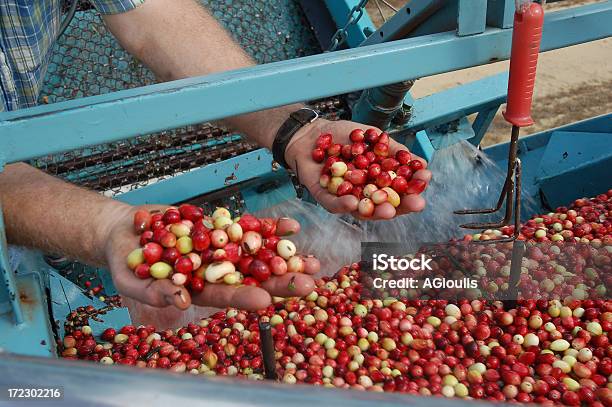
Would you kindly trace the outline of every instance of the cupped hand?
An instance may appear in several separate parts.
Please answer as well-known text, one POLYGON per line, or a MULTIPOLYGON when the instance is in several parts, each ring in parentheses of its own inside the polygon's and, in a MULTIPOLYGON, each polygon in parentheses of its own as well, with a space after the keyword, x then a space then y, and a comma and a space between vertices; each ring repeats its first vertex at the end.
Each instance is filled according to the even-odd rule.
POLYGON ((273 276, 259 287, 249 286, 231 286, 223 284, 205 284, 204 290, 200 293, 193 295, 184 287, 174 285, 170 279, 139 279, 127 265, 126 258, 131 251, 140 247, 139 238, 133 228, 133 216, 137 209, 156 210, 164 210, 166 206, 150 205, 139 207, 127 207, 123 214, 115 218, 109 231, 104 250, 107 264, 111 272, 114 284, 120 294, 131 298, 139 302, 156 307, 164 307, 173 306, 182 310, 189 308, 191 304, 221 308, 232 307, 247 310, 255 310, 262 309, 271 304, 272 296, 285 297, 297 297, 304 296, 312 292, 315 286, 313 278, 309 275, 298 273, 290 273, 280 276, 273 276))
MULTIPOLYGON (((285 156, 287 162, 297 174, 301 183, 308 189, 316 201, 332 213, 352 213, 356 218, 361 218, 357 210, 359 199, 351 194, 339 197, 333 195, 319 185, 319 180, 323 164, 315 162, 311 156, 312 151, 319 135, 325 133, 332 133, 335 143, 343 144, 351 144, 349 135, 355 128, 367 129, 372 127, 349 121, 330 121, 323 119, 319 119, 302 128, 293 138, 287 148, 285 156)), ((399 215, 422 211, 425 206, 425 200, 419 194, 411 194, 402 196, 400 207, 395 208, 388 202, 377 206, 373 216, 367 220, 390 219, 399 215)), ((426 161, 413 154, 413 159, 419 159, 423 164, 425 168, 414 173, 413 179, 419 179, 429 183, 432 175, 430 171, 426 169, 426 161)), ((404 146, 391 138, 389 148, 390 156, 402 149, 409 150, 404 146)))

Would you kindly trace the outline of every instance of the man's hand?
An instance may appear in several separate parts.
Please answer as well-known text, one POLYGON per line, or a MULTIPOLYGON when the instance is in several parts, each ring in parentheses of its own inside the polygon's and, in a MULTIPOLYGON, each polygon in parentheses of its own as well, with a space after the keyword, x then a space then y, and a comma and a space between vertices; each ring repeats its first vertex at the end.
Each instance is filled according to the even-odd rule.
MULTIPOLYGON (((286 151, 286 161, 298 173, 300 181, 310 192, 319 203, 332 213, 351 213, 356 217, 360 217, 357 211, 359 199, 352 195, 337 197, 333 195, 319 185, 319 180, 322 164, 317 163, 310 157, 318 136, 323 133, 332 133, 335 143, 350 144, 349 133, 356 128, 366 129, 372 127, 349 121, 331 121, 319 119, 299 130, 290 143, 286 151)), ((378 205, 372 219, 389 219, 395 216, 423 210, 426 201, 419 195, 413 194, 402 197, 401 205, 396 209, 389 203, 378 205)), ((429 170, 424 169, 414 173, 414 178, 429 182, 432 174, 429 170)), ((390 146, 390 155, 394 155, 397 150, 408 148, 391 139, 390 146)), ((421 158, 413 155, 413 159, 418 159, 423 162, 426 168, 426 162, 421 158)))
MULTIPOLYGON (((274 276, 262 284, 262 288, 250 286, 242 286, 238 287, 221 284, 206 284, 203 292, 192 297, 186 289, 172 284, 170 279, 157 280, 152 278, 143 280, 135 276, 133 271, 128 268, 126 262, 127 255, 133 250, 139 247, 139 238, 133 229, 133 214, 138 208, 130 207, 123 215, 116 218, 109 229, 109 234, 106 240, 105 253, 106 260, 112 274, 114 284, 119 292, 124 295, 143 303, 157 307, 166 307, 171 305, 183 310, 188 308, 192 302, 197 305, 221 308, 230 306, 247 310, 254 310, 263 309, 271 303, 271 296, 285 297, 302 296, 309 294, 314 288, 314 280, 308 275, 304 274, 288 273, 279 277, 274 276)), ((149 210, 166 208, 162 206, 148 206, 143 208, 149 210)))

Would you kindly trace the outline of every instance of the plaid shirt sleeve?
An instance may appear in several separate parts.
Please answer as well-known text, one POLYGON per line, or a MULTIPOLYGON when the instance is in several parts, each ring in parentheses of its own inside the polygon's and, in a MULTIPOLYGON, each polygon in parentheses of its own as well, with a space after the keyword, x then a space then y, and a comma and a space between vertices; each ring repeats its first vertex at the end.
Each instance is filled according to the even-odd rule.
POLYGON ((145 2, 145 0, 89 0, 101 14, 116 14, 126 12, 131 10, 139 6, 145 2))

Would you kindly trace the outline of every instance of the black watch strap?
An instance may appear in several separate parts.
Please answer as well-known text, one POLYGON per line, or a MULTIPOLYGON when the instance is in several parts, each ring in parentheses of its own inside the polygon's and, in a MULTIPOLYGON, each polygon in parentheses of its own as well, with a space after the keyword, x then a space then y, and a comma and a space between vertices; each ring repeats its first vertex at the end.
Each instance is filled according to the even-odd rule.
POLYGON ((282 124, 277 133, 272 146, 272 152, 274 160, 282 166, 289 169, 289 166, 285 159, 285 152, 289 143, 297 131, 304 126, 311 123, 319 117, 319 113, 313 109, 307 108, 302 108, 290 114, 289 118, 282 124))

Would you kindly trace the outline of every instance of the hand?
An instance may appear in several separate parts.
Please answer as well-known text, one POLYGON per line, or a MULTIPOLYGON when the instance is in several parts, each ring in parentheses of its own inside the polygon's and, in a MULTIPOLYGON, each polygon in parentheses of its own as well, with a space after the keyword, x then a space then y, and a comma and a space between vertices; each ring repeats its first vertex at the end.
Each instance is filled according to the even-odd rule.
MULTIPOLYGON (((318 119, 311 124, 300 129, 288 145, 285 156, 288 164, 298 173, 300 181, 320 204, 332 213, 352 213, 356 218, 361 218, 357 210, 359 199, 351 194, 339 197, 333 195, 319 185, 320 172, 323 164, 317 163, 311 158, 311 153, 320 134, 325 133, 332 133, 335 143, 346 144, 350 143, 349 135, 352 130, 359 128, 367 129, 372 127, 349 121, 330 121, 323 119, 318 119)), ((389 202, 377 206, 373 217, 366 219, 389 219, 395 216, 409 213, 422 211, 425 206, 425 200, 419 195, 412 194, 403 196, 399 208, 394 208, 389 202)), ((415 173, 413 178, 429 182, 432 174, 429 170, 423 169, 415 173)), ((407 148, 391 138, 390 145, 390 155, 394 155, 396 151, 407 148)), ((422 161, 426 169, 426 162, 420 157, 413 155, 413 159, 422 161)))
MULTIPOLYGON (((109 230, 105 248, 105 257, 111 272, 114 284, 120 294, 127 296, 137 301, 156 307, 174 306, 182 311, 189 308, 192 302, 197 305, 224 308, 230 306, 247 310, 256 310, 266 308, 271 302, 271 296, 288 297, 308 295, 315 287, 312 277, 305 274, 288 273, 279 277, 274 276, 262 284, 262 288, 247 286, 234 287, 222 284, 206 284, 203 292, 192 297, 186 289, 175 285, 168 279, 157 280, 152 278, 143 280, 135 276, 133 271, 128 268, 126 262, 127 255, 133 250, 139 247, 139 238, 133 229, 133 213, 140 208, 128 207, 123 215, 116 217, 109 230)), ((165 206, 149 206, 139 207, 147 210, 160 209, 165 209, 165 206)))

